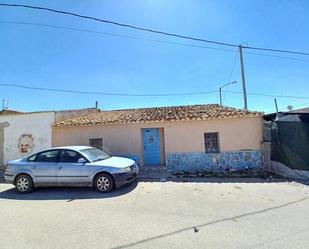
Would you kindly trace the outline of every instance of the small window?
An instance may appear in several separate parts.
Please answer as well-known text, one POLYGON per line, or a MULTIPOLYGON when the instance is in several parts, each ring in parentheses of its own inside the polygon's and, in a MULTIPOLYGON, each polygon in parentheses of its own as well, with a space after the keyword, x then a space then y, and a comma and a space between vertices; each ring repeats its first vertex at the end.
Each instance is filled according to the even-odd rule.
POLYGON ((92 138, 94 139, 89 139, 89 146, 94 147, 98 149, 102 150, 103 144, 102 138, 92 138))
POLYGON ((215 132, 213 133, 204 133, 205 151, 207 153, 218 153, 220 152, 219 143, 219 133, 215 132))
POLYGON ((80 158, 83 158, 83 156, 78 153, 74 151, 68 150, 63 150, 62 152, 61 150, 60 157, 60 162, 67 163, 77 163, 80 158))
POLYGON ((53 151, 49 151, 43 152, 41 153, 37 156, 35 161, 38 162, 56 162, 57 160, 58 150, 51 150, 53 151))

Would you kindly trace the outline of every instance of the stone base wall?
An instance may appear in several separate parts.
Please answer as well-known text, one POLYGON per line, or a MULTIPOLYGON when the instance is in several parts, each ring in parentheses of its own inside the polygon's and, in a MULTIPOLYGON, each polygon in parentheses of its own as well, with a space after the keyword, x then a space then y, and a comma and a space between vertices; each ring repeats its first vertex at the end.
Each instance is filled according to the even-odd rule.
POLYGON ((167 153, 167 168, 169 171, 180 172, 205 172, 224 171, 228 170, 233 171, 239 171, 249 169, 255 169, 262 168, 262 154, 260 150, 249 150, 247 151, 241 151, 223 152, 215 154, 211 154, 198 152, 194 153, 167 153))

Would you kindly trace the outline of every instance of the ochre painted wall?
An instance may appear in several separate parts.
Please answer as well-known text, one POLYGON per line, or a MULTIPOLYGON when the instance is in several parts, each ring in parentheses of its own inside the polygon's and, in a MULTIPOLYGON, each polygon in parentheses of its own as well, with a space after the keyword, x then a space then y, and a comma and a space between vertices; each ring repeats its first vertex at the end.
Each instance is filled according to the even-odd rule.
POLYGON ((204 132, 219 132, 220 148, 222 152, 226 151, 249 150, 247 149, 258 150, 261 148, 262 134, 262 117, 252 117, 250 118, 228 119, 222 119, 202 121, 181 121, 153 123, 147 123, 108 125, 91 126, 87 127, 63 128, 53 128, 53 146, 76 145, 89 145, 89 138, 103 138, 103 145, 109 148, 113 154, 137 154, 143 157, 142 148, 143 148, 141 136, 142 135, 141 128, 164 128, 165 153, 180 152, 205 152, 204 141, 204 132))

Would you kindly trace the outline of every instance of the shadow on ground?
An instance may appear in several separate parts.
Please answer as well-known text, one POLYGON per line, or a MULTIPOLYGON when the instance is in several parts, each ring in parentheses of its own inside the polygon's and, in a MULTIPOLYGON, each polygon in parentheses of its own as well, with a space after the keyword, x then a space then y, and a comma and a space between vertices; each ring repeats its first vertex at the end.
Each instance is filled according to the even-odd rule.
POLYGON ((292 182, 294 181, 302 184, 309 185, 309 181, 299 179, 289 178, 277 175, 273 173, 268 172, 261 170, 253 170, 217 172, 200 172, 194 173, 184 172, 181 174, 176 174, 169 172, 165 169, 159 168, 159 169, 147 167, 148 168, 141 168, 140 172, 139 181, 146 182, 184 182, 207 183, 260 183, 283 182, 292 182))
POLYGON ((12 184, 12 188, 6 190, 0 193, 0 199, 25 200, 67 200, 67 202, 76 200, 89 199, 102 199, 111 198, 124 195, 129 193, 135 189, 138 185, 138 181, 136 180, 129 184, 118 189, 116 189, 108 193, 101 193, 92 188, 82 187, 52 187, 36 188, 33 192, 26 194, 21 194, 17 193, 13 185, 12 184))
MULTIPOLYGON (((132 191, 136 188, 139 182, 170 182, 181 183, 185 182, 192 183, 223 183, 267 183, 292 182, 292 180, 285 178, 269 177, 265 178, 259 177, 181 177, 170 176, 166 177, 140 177, 136 180, 129 184, 118 189, 113 190, 109 193, 104 194, 98 192, 92 188, 72 187, 56 187, 36 188, 32 193, 26 194, 18 194, 12 184, 12 188, 6 190, 0 193, 0 199, 25 200, 65 200, 68 202, 76 200, 89 199, 101 199, 112 198, 130 193, 132 191)), ((309 185, 308 182, 301 182, 297 181, 302 184, 309 185)))
POLYGON ((297 182, 305 185, 309 185, 309 181, 293 178, 294 179, 285 177, 260 169, 249 169, 238 171, 231 170, 221 171, 206 171, 186 172, 188 171, 173 172, 169 171, 166 167, 144 166, 140 168, 139 181, 144 182, 181 182, 204 183, 267 183, 278 182, 297 182))
POLYGON ((144 178, 139 178, 139 182, 179 182, 200 183, 265 183, 286 182, 292 182, 292 180, 281 178, 266 178, 268 179, 256 177, 191 177, 193 178, 187 177, 178 177, 180 178, 174 177, 152 178, 142 177, 144 178))

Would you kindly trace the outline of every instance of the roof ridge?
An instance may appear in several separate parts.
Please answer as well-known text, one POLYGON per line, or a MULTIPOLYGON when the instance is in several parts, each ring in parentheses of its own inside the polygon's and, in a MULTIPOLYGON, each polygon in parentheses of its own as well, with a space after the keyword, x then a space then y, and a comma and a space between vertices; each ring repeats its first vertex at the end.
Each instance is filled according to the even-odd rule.
POLYGON ((131 108, 119 109, 105 110, 101 110, 102 112, 123 111, 142 110, 140 109, 152 109, 157 108, 155 109, 166 108, 174 108, 185 107, 202 106, 221 106, 218 104, 197 104, 193 105, 183 105, 167 106, 161 106, 147 107, 131 108))
POLYGON ((199 105, 193 105, 171 106, 153 107, 129 109, 109 110, 104 111, 100 110, 74 118, 61 121, 54 124, 54 127, 64 127, 88 125, 109 124, 134 123, 153 122, 178 121, 191 120, 205 120, 212 119, 235 118, 262 116, 262 112, 244 110, 226 106, 221 106, 217 104, 203 104, 199 105))

